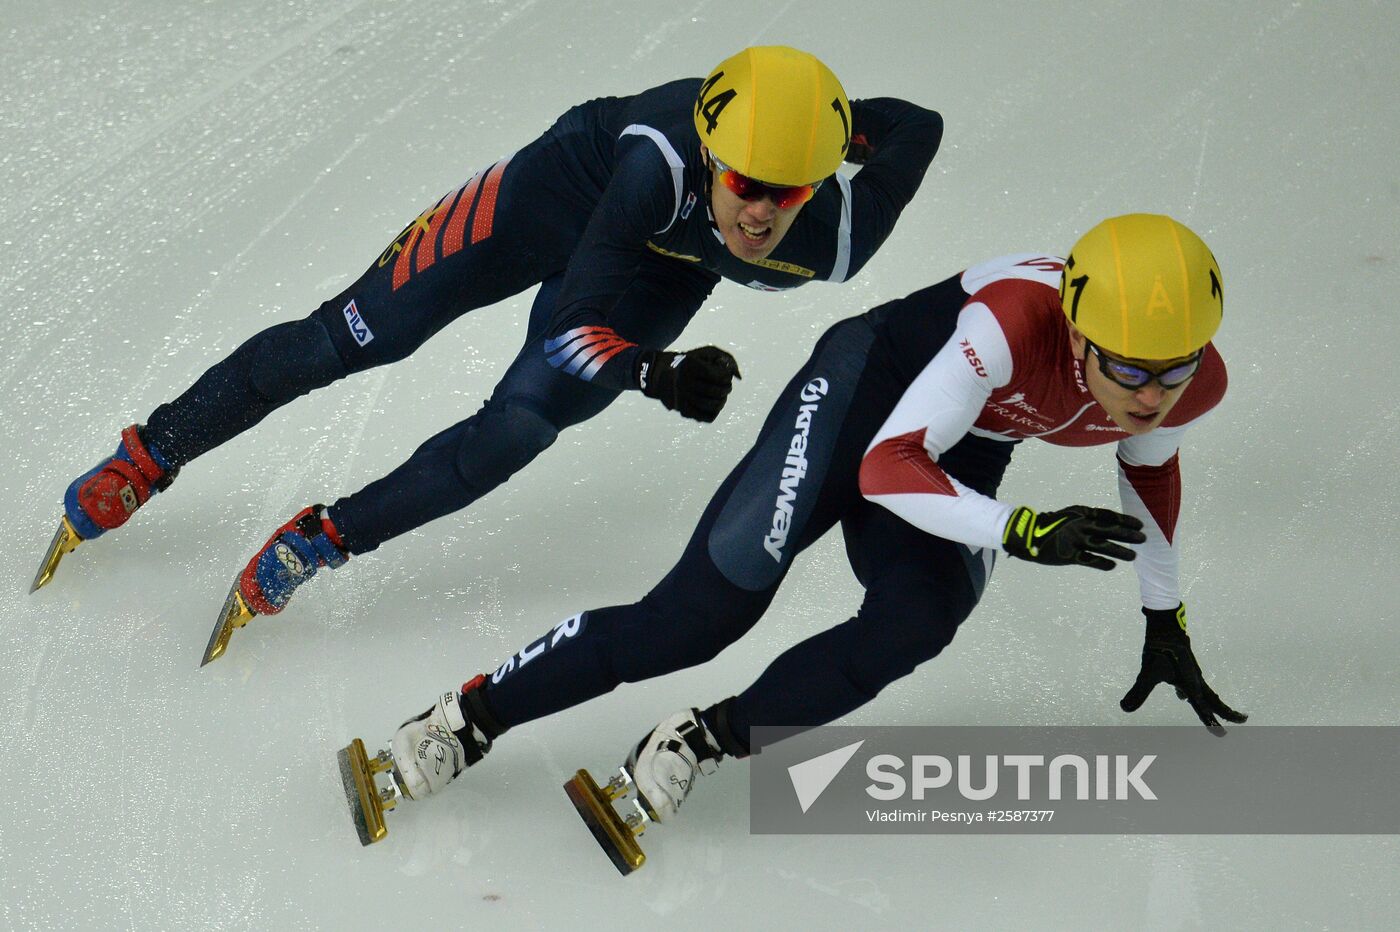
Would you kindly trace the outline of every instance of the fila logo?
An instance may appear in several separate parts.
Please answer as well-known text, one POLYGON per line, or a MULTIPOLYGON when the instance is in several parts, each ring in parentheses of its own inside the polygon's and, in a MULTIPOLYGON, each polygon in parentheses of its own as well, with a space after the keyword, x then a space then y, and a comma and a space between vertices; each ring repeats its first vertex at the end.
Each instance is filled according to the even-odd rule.
POLYGON ((362 347, 372 341, 374 337, 372 333, 358 311, 355 301, 351 300, 343 310, 350 331, 357 344, 362 347))
POLYGON ((963 353, 979 376, 986 378, 988 374, 981 360, 977 355, 969 340, 964 340, 960 343, 963 353))

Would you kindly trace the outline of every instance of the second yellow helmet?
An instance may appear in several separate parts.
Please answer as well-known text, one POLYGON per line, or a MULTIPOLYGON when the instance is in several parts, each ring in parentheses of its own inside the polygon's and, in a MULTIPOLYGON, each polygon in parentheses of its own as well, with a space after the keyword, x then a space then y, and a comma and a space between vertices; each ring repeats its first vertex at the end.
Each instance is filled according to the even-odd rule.
POLYGON ((846 155, 851 133, 850 104, 837 77, 814 55, 789 47, 767 46, 747 48, 718 65, 702 84, 695 104, 694 121, 701 142, 729 167, 756 180, 776 185, 800 185, 814 183, 834 174, 846 155))
POLYGON ((1059 290, 1064 314, 1091 342, 1114 354, 1131 359, 1168 360, 1190 356, 1209 342, 1222 322, 1223 288, 1220 270, 1212 253, 1194 232, 1168 216, 1148 214, 1131 214, 1104 220, 1080 238, 1067 259, 1059 290))

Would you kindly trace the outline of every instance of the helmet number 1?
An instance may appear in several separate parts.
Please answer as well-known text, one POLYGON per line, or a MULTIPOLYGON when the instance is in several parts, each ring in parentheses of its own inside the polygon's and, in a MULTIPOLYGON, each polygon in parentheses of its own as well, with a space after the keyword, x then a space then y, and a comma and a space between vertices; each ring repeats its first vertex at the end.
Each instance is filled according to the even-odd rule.
POLYGON ((696 114, 705 116, 706 124, 706 136, 712 134, 716 127, 719 115, 724 108, 737 96, 737 92, 732 89, 723 91, 712 96, 707 99, 706 95, 723 76, 723 71, 713 74, 700 88, 696 103, 696 114))
POLYGON ((1071 303, 1070 318, 1072 322, 1077 322, 1077 315, 1080 298, 1088 279, 1088 275, 1081 275, 1071 279, 1070 274, 1074 268, 1075 263, 1074 256, 1070 255, 1066 261, 1061 279, 1060 296, 1062 301, 1066 298, 1067 286, 1074 289, 1074 295, 1071 303))
POLYGON ((841 119, 843 130, 843 134, 841 148, 843 154, 847 151, 851 135, 850 128, 846 113, 841 104, 839 98, 835 98, 831 101, 831 105, 841 119))

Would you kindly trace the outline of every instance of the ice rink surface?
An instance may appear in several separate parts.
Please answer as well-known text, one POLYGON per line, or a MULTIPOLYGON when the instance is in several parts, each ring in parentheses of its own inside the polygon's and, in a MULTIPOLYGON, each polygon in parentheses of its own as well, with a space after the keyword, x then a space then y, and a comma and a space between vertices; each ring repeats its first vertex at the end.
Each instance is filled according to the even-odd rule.
MULTIPOLYGON (((7 929, 582 928, 1394 928, 1400 855, 1394 836, 794 837, 749 835, 747 765, 731 763, 700 785, 680 824, 648 833, 646 869, 620 880, 559 790, 576 767, 605 771, 664 713, 737 693, 786 645, 848 617, 860 599, 834 534, 801 559, 765 620, 715 661, 517 729, 443 797, 399 809, 384 844, 359 847, 342 796, 334 752, 355 735, 382 746, 400 721, 579 610, 636 599, 670 568, 708 497, 751 441, 771 401, 829 323, 938 280, 974 261, 1021 250, 1061 252, 1099 218, 1129 211, 1169 212, 1201 232, 1224 268, 1227 316, 1217 341, 1231 369, 1227 401, 1184 448, 1183 577, 1199 657, 1220 694, 1261 724, 1395 724, 1400 710, 1400 585, 1395 565, 1400 177, 1400 14, 1393 3, 1033 3, 474 0, 458 4, 283 0, 0 2, 0 293, 6 559, 0 611, 0 926, 7 929), (194 465, 127 527, 70 555, 51 587, 25 594, 70 480, 112 449, 118 434, 262 327, 304 315, 358 275, 413 216, 474 172, 532 139, 572 103, 704 73, 740 46, 794 44, 824 57, 853 96, 901 95, 942 112, 943 149, 891 239, 854 283, 769 295, 725 283, 679 343, 716 342, 737 354, 746 375, 718 424, 703 428, 634 395, 563 438, 528 470, 477 506, 399 539, 302 591, 287 612, 239 631, 225 659, 197 666, 227 586, 264 536, 301 506, 352 491, 401 462, 421 440, 473 412, 518 348, 529 294, 464 317, 411 358, 302 399, 194 465)), ((876 724, 1180 724, 1192 718, 1163 688, 1130 720, 1116 706, 1136 671, 1141 629, 1134 575, 1002 564, 983 603, 946 652, 849 719, 876 724)), ((1001 497, 1046 508, 1117 502, 1111 447, 1069 451, 1028 443, 1019 449, 1001 497)))

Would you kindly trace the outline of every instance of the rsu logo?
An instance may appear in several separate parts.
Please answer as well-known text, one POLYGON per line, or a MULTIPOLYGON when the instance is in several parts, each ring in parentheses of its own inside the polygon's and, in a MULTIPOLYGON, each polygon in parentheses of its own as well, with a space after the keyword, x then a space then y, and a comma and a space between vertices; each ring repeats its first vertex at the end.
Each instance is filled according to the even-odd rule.
POLYGON ((976 351, 968 340, 963 340, 960 344, 963 354, 978 376, 986 378, 988 374, 984 366, 982 361, 978 356, 976 351))
POLYGON ((355 301, 351 300, 343 310, 350 331, 357 344, 363 347, 375 338, 358 311, 355 301))

